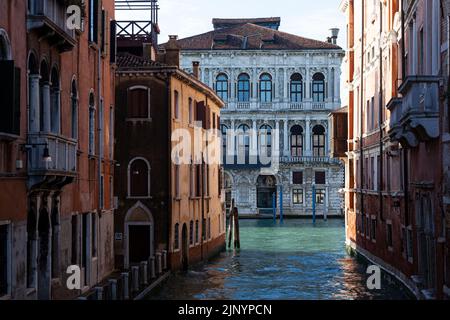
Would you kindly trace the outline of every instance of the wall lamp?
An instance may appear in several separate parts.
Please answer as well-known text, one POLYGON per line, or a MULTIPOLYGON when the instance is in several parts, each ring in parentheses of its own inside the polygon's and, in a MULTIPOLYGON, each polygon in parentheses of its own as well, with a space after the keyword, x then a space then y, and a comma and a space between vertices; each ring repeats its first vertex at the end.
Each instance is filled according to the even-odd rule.
POLYGON ((27 150, 27 151, 37 146, 45 146, 43 152, 43 157, 42 155, 43 161, 47 163, 52 161, 52 159, 49 152, 48 143, 28 143, 30 144, 25 144, 21 145, 23 149, 23 150, 27 150))

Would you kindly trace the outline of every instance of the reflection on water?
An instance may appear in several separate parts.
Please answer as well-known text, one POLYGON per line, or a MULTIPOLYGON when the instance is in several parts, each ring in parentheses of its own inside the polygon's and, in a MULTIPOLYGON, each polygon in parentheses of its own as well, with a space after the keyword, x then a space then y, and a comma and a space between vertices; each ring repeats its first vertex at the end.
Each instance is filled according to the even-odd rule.
POLYGON ((393 285, 386 279, 382 279, 382 290, 369 291, 365 285, 367 277, 365 273, 366 266, 347 255, 345 248, 344 222, 340 220, 318 221, 315 228, 309 220, 288 220, 275 226, 272 220, 242 220, 240 224, 241 234, 241 252, 227 251, 207 264, 194 268, 186 273, 179 273, 172 276, 162 288, 152 294, 148 299, 247 299, 254 300, 279 299, 407 299, 405 292, 393 285))

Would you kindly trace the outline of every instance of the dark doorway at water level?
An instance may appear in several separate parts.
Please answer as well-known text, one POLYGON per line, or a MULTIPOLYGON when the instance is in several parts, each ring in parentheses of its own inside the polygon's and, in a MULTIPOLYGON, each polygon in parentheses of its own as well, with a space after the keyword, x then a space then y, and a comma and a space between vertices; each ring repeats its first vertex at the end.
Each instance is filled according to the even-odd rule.
POLYGON ((276 186, 276 178, 273 176, 268 176, 260 175, 257 180, 257 205, 259 209, 269 209, 273 208, 274 196, 275 198, 277 193, 276 186))

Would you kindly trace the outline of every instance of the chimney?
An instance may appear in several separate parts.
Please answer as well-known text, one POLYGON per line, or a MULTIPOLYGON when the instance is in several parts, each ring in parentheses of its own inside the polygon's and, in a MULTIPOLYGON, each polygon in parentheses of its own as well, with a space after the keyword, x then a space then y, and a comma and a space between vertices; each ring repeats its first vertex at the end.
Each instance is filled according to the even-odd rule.
POLYGON ((332 28, 330 29, 331 33, 331 43, 336 45, 337 43, 337 41, 340 29, 338 28, 332 28))
POLYGON ((165 62, 167 65, 180 67, 180 48, 177 42, 178 36, 176 35, 169 35, 169 40, 165 48, 166 53, 165 56, 165 62))
POLYGON ((193 74, 195 78, 199 79, 199 68, 200 62, 198 61, 194 61, 192 62, 193 68, 193 74))

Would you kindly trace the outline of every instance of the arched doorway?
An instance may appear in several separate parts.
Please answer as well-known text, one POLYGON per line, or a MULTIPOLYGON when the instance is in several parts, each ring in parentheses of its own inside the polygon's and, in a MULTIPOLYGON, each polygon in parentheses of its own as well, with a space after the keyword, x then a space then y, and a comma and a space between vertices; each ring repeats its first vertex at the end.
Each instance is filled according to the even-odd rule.
POLYGON ((125 233, 126 237, 125 250, 125 259, 124 266, 127 270, 130 266, 138 264, 143 261, 147 261, 154 253, 154 223, 152 213, 144 206, 139 202, 134 206, 128 210, 125 220, 125 233))
POLYGON ((187 270, 188 269, 189 261, 189 245, 188 238, 187 225, 185 224, 183 224, 182 231, 182 246, 181 250, 182 268, 183 270, 187 270))
POLYGON ((277 192, 276 187, 276 178, 271 175, 260 175, 257 180, 257 207, 260 209, 268 209, 273 207, 274 196, 276 200, 276 197, 277 192))

